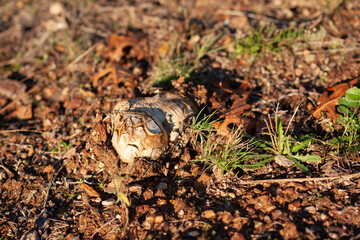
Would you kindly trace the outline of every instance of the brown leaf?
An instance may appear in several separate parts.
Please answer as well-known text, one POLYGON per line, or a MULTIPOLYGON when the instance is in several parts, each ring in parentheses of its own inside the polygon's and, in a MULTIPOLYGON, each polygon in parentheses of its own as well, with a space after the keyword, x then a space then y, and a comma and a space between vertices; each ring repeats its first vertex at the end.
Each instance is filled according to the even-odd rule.
POLYGON ((124 86, 132 88, 134 88, 137 86, 138 82, 134 75, 120 69, 116 69, 116 67, 115 66, 111 66, 96 74, 92 77, 93 81, 93 85, 94 87, 98 87, 99 90, 103 87, 111 83, 116 85, 120 83, 120 82, 124 83, 124 86), (102 84, 99 84, 99 80, 104 77, 102 84))
POLYGON ((338 104, 338 100, 340 97, 333 99, 326 102, 325 102, 316 108, 313 114, 313 115, 315 118, 319 118, 322 116, 322 112, 325 111, 328 113, 327 116, 328 117, 334 119, 335 119, 339 116, 337 112, 336 114, 336 109, 335 109, 338 104))
POLYGON ((80 188, 84 190, 90 197, 100 197, 99 193, 90 186, 85 183, 82 183, 80 186, 80 188))
POLYGON ((104 125, 100 123, 96 123, 94 127, 95 131, 97 131, 97 132, 99 135, 99 137, 102 142, 106 142, 107 140, 107 134, 106 129, 104 125))
POLYGON ((26 85, 25 84, 15 80, 0 80, 0 95, 13 100, 24 94, 26 89, 26 85))
POLYGON ((71 109, 76 109, 83 105, 83 99, 79 97, 75 96, 74 97, 70 98, 72 97, 67 97, 64 103, 64 108, 71 109))
POLYGON ((33 117, 33 113, 32 109, 31 104, 27 104, 29 105, 23 105, 17 106, 15 110, 7 115, 6 114, 5 119, 18 118, 16 119, 23 120, 27 120, 32 118, 33 117))
POLYGON ((221 122, 216 122, 212 125, 217 129, 217 134, 220 135, 229 137, 232 135, 231 134, 228 128, 228 125, 233 124, 240 124, 241 122, 242 116, 241 116, 244 112, 246 110, 250 108, 250 105, 246 103, 247 95, 242 98, 240 98, 237 94, 233 94, 233 95, 235 99, 233 103, 229 109, 226 109, 224 105, 226 103, 216 101, 214 98, 210 98, 210 102, 212 103, 212 107, 216 109, 217 109, 220 114, 219 116, 220 118, 224 118, 224 121, 220 123, 221 122))
POLYGON ((226 117, 225 118, 223 122, 214 122, 213 124, 214 126, 217 130, 216 134, 219 135, 224 136, 229 138, 231 137, 231 133, 228 128, 228 125, 233 124, 238 124, 241 122, 239 117, 233 117, 235 116, 229 117, 230 116, 226 117))
POLYGON ((134 49, 136 54, 136 58, 139 60, 145 58, 147 55, 147 49, 146 38, 145 34, 139 33, 134 33, 130 32, 126 35, 127 36, 114 34, 109 37, 107 46, 105 50, 105 57, 110 59, 110 62, 119 62, 127 53, 124 49, 130 48, 134 49))
POLYGON ((72 157, 76 155, 76 148, 75 147, 70 149, 63 155, 64 160, 65 159, 67 159, 72 157))
POLYGON ((244 110, 246 110, 250 108, 250 105, 246 103, 246 99, 247 97, 240 98, 238 95, 234 94, 234 97, 235 99, 232 105, 228 111, 224 113, 224 116, 227 118, 240 118, 240 115, 243 114, 244 110))
POLYGON ((347 90, 355 85, 358 81, 358 79, 357 78, 347 83, 342 83, 335 86, 327 89, 321 96, 320 99, 321 105, 318 106, 313 113, 313 117, 317 118, 317 119, 321 117, 323 111, 327 111, 327 117, 333 119, 333 120, 337 119, 339 115, 336 111, 336 106, 339 105, 338 101, 340 97, 344 96, 347 90), (330 95, 328 94, 332 92, 333 93, 329 96, 330 95))
POLYGON ((44 171, 45 174, 46 172, 48 180, 50 180, 54 171, 54 169, 52 165, 49 165, 45 167, 43 171, 44 171))

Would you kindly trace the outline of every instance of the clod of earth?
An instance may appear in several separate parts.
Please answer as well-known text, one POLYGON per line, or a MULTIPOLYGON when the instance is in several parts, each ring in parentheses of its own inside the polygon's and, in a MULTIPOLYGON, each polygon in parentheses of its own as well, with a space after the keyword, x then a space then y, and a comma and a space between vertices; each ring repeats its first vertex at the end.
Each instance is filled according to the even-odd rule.
POLYGON ((196 112, 196 106, 191 100, 179 94, 165 93, 161 93, 152 97, 140 98, 135 98, 122 101, 115 106, 113 112, 110 117, 112 125, 112 144, 122 161, 128 163, 133 163, 136 158, 146 158, 157 159, 165 153, 170 146, 184 146, 188 141, 189 136, 186 132, 186 123, 196 112))

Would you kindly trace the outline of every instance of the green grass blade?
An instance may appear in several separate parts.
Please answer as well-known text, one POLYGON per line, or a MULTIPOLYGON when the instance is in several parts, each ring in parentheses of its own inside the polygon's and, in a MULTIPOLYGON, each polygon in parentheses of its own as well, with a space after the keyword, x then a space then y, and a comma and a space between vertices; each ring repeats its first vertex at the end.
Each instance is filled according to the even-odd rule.
POLYGON ((297 167, 305 173, 307 174, 311 174, 311 172, 308 168, 298 161, 295 157, 288 155, 286 155, 286 157, 293 161, 297 167))

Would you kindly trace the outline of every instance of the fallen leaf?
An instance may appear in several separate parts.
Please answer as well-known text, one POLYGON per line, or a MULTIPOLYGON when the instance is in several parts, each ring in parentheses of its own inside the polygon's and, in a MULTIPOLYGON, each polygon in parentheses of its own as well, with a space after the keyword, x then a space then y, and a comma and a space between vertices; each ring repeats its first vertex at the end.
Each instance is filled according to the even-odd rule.
POLYGON ((45 167, 43 171, 44 171, 45 174, 46 172, 48 180, 50 180, 54 171, 54 169, 52 165, 49 165, 45 167))
POLYGON ((63 155, 64 160, 65 159, 67 159, 72 157, 76 155, 76 148, 75 147, 70 149, 63 155))
POLYGON ((98 90, 111 83, 117 86, 119 83, 123 83, 125 87, 135 88, 137 86, 138 82, 134 75, 131 74, 123 70, 119 69, 118 70, 115 66, 111 66, 96 74, 92 77, 93 82, 92 83, 94 87, 98 87, 98 90), (104 78, 103 82, 99 85, 99 79, 104 78))
POLYGON ((82 183, 80 186, 80 188, 84 190, 90 197, 100 197, 99 193, 90 186, 85 183, 82 183))
POLYGON ((144 59, 147 55, 147 50, 146 35, 142 33, 138 33, 128 32, 127 35, 120 35, 114 34, 109 37, 107 47, 105 48, 105 52, 104 56, 110 59, 110 62, 118 62, 129 52, 124 50, 131 48, 135 50, 136 58, 137 60, 144 59))
POLYGON ((233 95, 235 99, 233 103, 229 109, 225 110, 224 111, 224 106, 222 106, 218 105, 219 112, 221 113, 219 117, 224 118, 224 122, 216 122, 215 121, 214 126, 217 130, 217 134, 220 135, 227 136, 231 136, 228 126, 231 124, 240 124, 241 122, 241 116, 244 112, 246 110, 250 108, 250 105, 246 103, 247 96, 242 98, 241 98, 236 94, 233 95))
POLYGON ((0 96, 3 96, 12 100, 13 100, 24 94, 26 89, 26 85, 25 84, 15 80, 0 80, 0 96))
POLYGON ((106 142, 107 140, 107 134, 104 124, 98 123, 96 123, 94 127, 94 129, 99 135, 99 137, 102 142, 106 142))
POLYGON ((75 96, 73 97, 67 97, 65 100, 64 104, 64 108, 69 109, 76 109, 82 106, 83 104, 83 99, 79 97, 75 96))
POLYGON ((31 104, 27 104, 29 105, 21 105, 16 107, 16 109, 12 112, 5 116, 5 119, 9 119, 16 118, 19 120, 27 120, 32 118, 33 117, 33 113, 31 104))
POLYGON ((339 115, 336 111, 336 106, 340 105, 339 104, 338 101, 340 97, 345 96, 346 90, 347 90, 355 85, 358 81, 358 79, 357 78, 347 83, 342 83, 335 86, 327 89, 321 96, 320 99, 321 105, 318 106, 314 111, 312 115, 317 119, 321 117, 323 111, 327 112, 327 118, 332 118, 330 119, 336 120, 337 119, 339 115), (330 91, 331 92, 333 93, 329 96, 330 91))

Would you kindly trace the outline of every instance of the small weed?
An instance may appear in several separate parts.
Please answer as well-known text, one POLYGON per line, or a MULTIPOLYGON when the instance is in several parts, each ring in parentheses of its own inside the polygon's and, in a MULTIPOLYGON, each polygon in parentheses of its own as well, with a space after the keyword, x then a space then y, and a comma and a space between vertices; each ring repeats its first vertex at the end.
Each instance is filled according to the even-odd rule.
POLYGON ((64 141, 63 141, 59 143, 57 147, 53 147, 51 150, 52 153, 63 153, 67 151, 72 148, 74 147, 72 145, 67 143, 64 141))
POLYGON ((81 127, 84 127, 85 125, 85 121, 83 117, 80 117, 79 120, 81 127))
POLYGON ((81 178, 79 178, 79 181, 78 179, 77 183, 81 183, 85 182, 85 180, 81 178))
POLYGON ((101 182, 97 184, 99 185, 98 186, 102 189, 106 188, 105 187, 105 184, 101 182))
POLYGON ((116 203, 119 203, 121 200, 121 202, 126 204, 126 206, 130 206, 131 204, 130 200, 129 199, 124 192, 125 186, 125 185, 121 178, 120 177, 120 181, 115 181, 115 179, 113 176, 113 180, 114 188, 116 193, 117 199, 116 203))
POLYGON ((57 237, 57 239, 64 239, 65 237, 66 236, 60 233, 56 233, 53 235, 57 237))
POLYGON ((319 191, 318 189, 315 189, 313 195, 310 195, 309 198, 310 200, 314 200, 322 198, 323 196, 319 191))
POLYGON ((310 173, 310 170, 300 162, 319 163, 321 159, 321 156, 308 154, 303 155, 298 152, 304 149, 309 146, 314 139, 310 136, 306 136, 301 138, 295 138, 287 134, 291 123, 298 109, 297 107, 286 129, 284 130, 282 123, 278 114, 278 109, 276 109, 273 123, 270 117, 266 123, 268 132, 264 133, 270 137, 270 141, 262 141, 260 140, 257 146, 273 154, 272 160, 279 156, 285 157, 286 159, 290 160, 300 169, 306 173, 310 173))
POLYGON ((258 56, 264 54, 268 51, 274 52, 278 53, 281 48, 290 46, 303 36, 305 32, 303 28, 299 28, 295 29, 290 28, 282 29, 278 31, 275 25, 271 25, 267 27, 262 27, 258 30, 253 32, 247 36, 237 41, 235 45, 236 52, 233 56, 244 54, 258 56))
POLYGON ((210 120, 214 117, 215 112, 199 120, 202 110, 196 118, 192 126, 190 126, 193 131, 194 135, 192 139, 192 144, 200 153, 200 158, 195 161, 202 162, 209 166, 209 167, 218 166, 222 172, 234 172, 237 168, 248 169, 259 167, 265 164, 267 162, 258 162, 254 164, 247 164, 251 160, 258 159, 263 159, 267 157, 266 155, 258 155, 253 152, 253 145, 250 140, 244 141, 241 129, 239 128, 230 132, 229 136, 221 136, 213 124, 220 120, 210 120))
POLYGON ((360 151, 360 119, 358 114, 360 105, 360 89, 356 87, 346 90, 345 97, 339 98, 339 109, 340 115, 336 121, 341 124, 344 128, 343 133, 341 137, 334 138, 330 140, 330 143, 337 145, 339 149, 343 149, 347 152, 354 153, 360 151))
POLYGON ((81 194, 79 193, 65 193, 66 195, 72 198, 75 198, 81 194))

